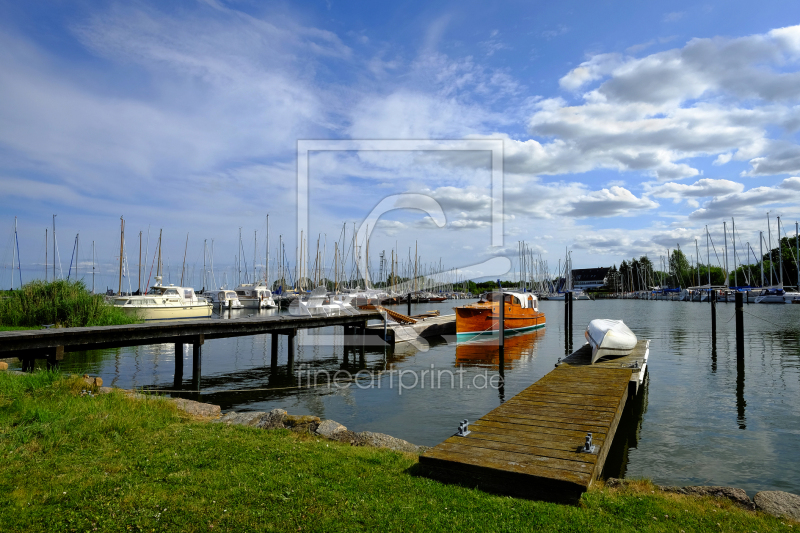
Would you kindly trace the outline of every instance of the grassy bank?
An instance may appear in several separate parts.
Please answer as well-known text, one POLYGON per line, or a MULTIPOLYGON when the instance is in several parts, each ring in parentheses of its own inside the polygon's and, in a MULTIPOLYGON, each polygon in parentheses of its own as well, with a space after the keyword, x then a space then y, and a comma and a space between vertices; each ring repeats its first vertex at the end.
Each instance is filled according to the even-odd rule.
POLYGON ((0 327, 37 328, 45 324, 53 324, 57 327, 102 326, 137 323, 142 321, 125 315, 122 311, 106 303, 102 295, 92 295, 81 281, 56 280, 52 282, 34 281, 25 285, 19 290, 5 292, 0 300, 0 327))
POLYGON ((497 496, 412 475, 417 461, 416 457, 380 449, 359 448, 280 430, 271 431, 194 421, 179 413, 172 404, 159 399, 133 400, 120 393, 82 397, 83 382, 46 372, 22 376, 0 372, 0 528, 4 531, 300 531, 390 530, 545 531, 792 531, 775 518, 742 510, 726 501, 660 493, 645 481, 623 489, 597 489, 586 493, 577 507, 497 496))

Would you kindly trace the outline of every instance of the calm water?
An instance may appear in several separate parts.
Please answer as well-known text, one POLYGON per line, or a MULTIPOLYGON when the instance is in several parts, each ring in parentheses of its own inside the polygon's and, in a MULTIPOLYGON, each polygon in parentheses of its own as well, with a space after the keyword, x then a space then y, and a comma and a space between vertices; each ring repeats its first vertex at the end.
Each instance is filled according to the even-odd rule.
MULTIPOLYGON (((745 305, 746 344, 744 365, 736 364, 733 304, 718 304, 716 344, 710 338, 710 304, 654 301, 608 300, 574 302, 574 347, 582 343, 584 326, 593 318, 620 318, 641 338, 651 339, 647 387, 627 408, 606 466, 605 476, 649 477, 661 485, 715 484, 742 487, 750 493, 770 489, 800 493, 800 337, 800 305, 745 305)), ((425 346, 400 345, 394 349, 344 347, 341 327, 300 333, 294 369, 287 368, 286 345, 282 337, 277 368, 271 368, 268 335, 207 341, 203 348, 202 392, 179 395, 223 406, 223 411, 266 411, 280 406, 293 414, 309 414, 338 421, 352 430, 387 433, 418 444, 435 445, 454 433, 461 419, 475 420, 549 372, 564 351, 563 302, 540 302, 549 322, 545 330, 506 338, 505 387, 496 389, 500 370, 496 347, 489 342, 456 343, 438 339, 425 346), (327 386, 319 375, 317 388, 298 383, 296 371, 338 371, 341 379, 362 369, 361 380, 346 386, 327 386), (430 369, 442 372, 440 386, 430 387, 430 369), (397 388, 400 371, 405 387, 397 388), (421 379, 413 389, 414 375, 421 379)), ((173 389, 174 354, 172 344, 70 354, 63 367, 95 374, 114 386, 173 389)), ((185 388, 191 385, 191 354, 188 347, 184 363, 185 388)), ((415 305, 414 311, 439 307, 447 315, 455 303, 415 305)))

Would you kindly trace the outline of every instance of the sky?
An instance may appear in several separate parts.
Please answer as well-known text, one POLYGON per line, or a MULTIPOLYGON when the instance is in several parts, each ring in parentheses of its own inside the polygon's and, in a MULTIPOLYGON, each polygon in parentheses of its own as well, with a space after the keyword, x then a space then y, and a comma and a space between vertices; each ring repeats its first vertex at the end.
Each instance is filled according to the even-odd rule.
POLYGON ((386 212, 370 230, 370 265, 375 273, 381 250, 407 261, 416 245, 422 264, 455 267, 467 278, 500 275, 477 265, 501 255, 515 262, 520 240, 553 270, 569 248, 574 268, 606 266, 646 254, 656 263, 679 245, 692 260, 697 248, 705 262, 706 226, 719 254, 735 219, 738 262, 746 260, 748 242, 758 253, 759 231, 767 232, 767 212, 775 242, 777 216, 782 216, 783 234, 793 236, 800 211, 800 4, 791 1, 659 2, 586 1, 345 3, 334 0, 300 3, 211 0, 168 2, 0 2, 0 286, 8 288, 17 240, 23 281, 44 277, 46 228, 51 269, 54 214, 60 273, 66 277, 77 234, 79 276, 87 280, 94 242, 99 288, 116 287, 121 217, 125 220, 126 283, 136 284, 140 232, 149 273, 159 232, 170 281, 178 284, 185 251, 193 285, 200 286, 205 254, 208 271, 213 241, 214 283, 231 282, 233 258, 243 253, 242 268, 265 268, 268 214, 271 277, 275 276, 278 241, 284 243, 288 263, 295 264, 298 226, 298 142, 313 141, 432 140, 441 143, 438 150, 328 149, 308 153, 308 253, 315 258, 318 241, 330 269, 336 243, 352 256, 352 233, 385 199, 408 193, 430 196, 444 213, 444 224, 429 210, 403 208, 386 212), (502 203, 492 202, 494 159, 489 151, 459 149, 464 140, 502 140, 502 203), (493 224, 502 223, 502 243, 492 241, 493 224))

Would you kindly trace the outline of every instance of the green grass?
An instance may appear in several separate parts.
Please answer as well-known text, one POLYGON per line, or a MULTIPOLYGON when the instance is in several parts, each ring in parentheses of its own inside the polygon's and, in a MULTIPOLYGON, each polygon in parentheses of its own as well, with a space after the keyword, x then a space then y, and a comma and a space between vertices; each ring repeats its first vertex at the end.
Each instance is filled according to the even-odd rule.
POLYGON ((38 327, 45 324, 53 324, 57 327, 102 326, 138 323, 142 321, 126 315, 119 309, 107 304, 102 295, 93 295, 86 288, 82 281, 73 281, 59 280, 48 282, 37 280, 24 285, 20 290, 5 292, 4 297, 0 299, 0 326, 27 327, 38 327))
POLYGON ((41 327, 37 326, 10 326, 0 325, 0 331, 7 331, 30 330, 35 330, 42 329, 41 327))
POLYGON ((46 371, 24 376, 0 373, 0 528, 4 531, 297 531, 533 531, 792 531, 778 519, 740 509, 726 501, 659 493, 645 480, 621 489, 592 489, 576 507, 504 497, 411 475, 418 461, 413 455, 347 445, 298 435, 285 430, 269 431, 195 421, 179 413, 172 404, 161 399, 133 400, 118 392, 92 397, 79 395, 83 382, 46 371))

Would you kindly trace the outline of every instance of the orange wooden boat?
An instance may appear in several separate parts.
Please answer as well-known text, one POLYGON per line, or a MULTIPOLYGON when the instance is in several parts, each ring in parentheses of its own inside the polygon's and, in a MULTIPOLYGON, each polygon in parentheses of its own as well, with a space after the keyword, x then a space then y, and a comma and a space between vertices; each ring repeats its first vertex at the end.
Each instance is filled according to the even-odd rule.
MULTIPOLYGON (((479 302, 455 308, 457 337, 461 339, 466 336, 497 333, 499 329, 500 310, 499 306, 500 292, 491 292, 483 294, 479 302)), ((542 328, 545 324, 545 315, 538 310, 538 300, 535 295, 528 293, 504 292, 504 330, 508 332, 542 328)))

